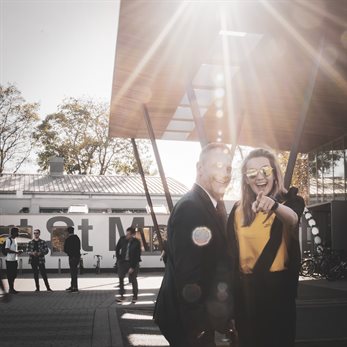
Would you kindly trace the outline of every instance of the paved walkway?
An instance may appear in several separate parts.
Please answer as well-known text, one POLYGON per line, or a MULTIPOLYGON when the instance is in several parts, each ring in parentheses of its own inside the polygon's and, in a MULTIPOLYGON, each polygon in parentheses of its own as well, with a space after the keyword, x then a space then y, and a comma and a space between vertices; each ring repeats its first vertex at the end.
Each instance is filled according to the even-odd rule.
POLYGON ((15 287, 20 293, 16 295, 11 295, 10 303, 0 303, 1 347, 11 346, 16 347, 28 346, 43 347, 123 347, 123 342, 116 312, 115 291, 116 282, 114 274, 86 275, 80 276, 79 282, 80 292, 77 294, 65 292, 65 288, 69 287, 69 278, 67 274, 56 275, 48 274, 51 287, 54 291, 47 292, 42 281, 40 292, 34 292, 35 287, 34 281, 29 273, 21 276, 15 281, 15 287))
MULTIPOLYGON (((80 292, 76 294, 65 292, 65 288, 69 286, 69 278, 67 274, 49 274, 49 281, 54 292, 46 292, 41 282, 42 292, 34 292, 34 281, 30 274, 23 274, 16 281, 15 288, 21 292, 17 295, 12 295, 12 299, 8 304, 0 303, 1 347, 27 347, 31 346, 40 347, 92 347, 169 346, 152 320, 153 305, 163 276, 159 273, 141 273, 139 277, 139 301, 135 304, 131 303, 131 286, 126 284, 127 298, 122 304, 115 303, 118 281, 114 274, 85 274, 79 277, 79 284, 80 292)), ((301 282, 298 304, 298 313, 300 324, 297 346, 316 346, 323 347, 347 346, 347 335, 342 327, 347 325, 346 317, 347 301, 347 281, 330 282, 319 280, 301 282), (333 322, 333 330, 325 329, 327 322, 333 322), (326 307, 330 317, 326 317, 322 307, 326 307), (306 321, 315 323, 308 326, 306 321), (316 318, 311 316, 311 310, 316 318)), ((218 336, 218 346, 227 346, 222 336, 218 336)))

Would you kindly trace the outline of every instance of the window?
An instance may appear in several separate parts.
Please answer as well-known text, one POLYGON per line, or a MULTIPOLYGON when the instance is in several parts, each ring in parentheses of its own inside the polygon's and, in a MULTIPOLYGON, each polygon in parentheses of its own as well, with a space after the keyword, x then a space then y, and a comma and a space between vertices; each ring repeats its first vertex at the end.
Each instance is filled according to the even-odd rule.
POLYGON ((321 153, 321 158, 322 160, 321 165, 323 176, 323 201, 329 201, 333 199, 333 175, 334 159, 333 152, 331 149, 331 145, 326 145, 323 149, 321 153))
POLYGON ((344 158, 343 139, 333 142, 333 161, 334 183, 334 200, 346 200, 345 191, 345 167, 344 158))
POLYGON ((324 192, 323 181, 323 174, 324 168, 322 164, 324 160, 323 157, 323 155, 321 151, 318 151, 316 156, 317 160, 316 162, 317 170, 317 201, 319 202, 323 201, 324 192))
POLYGON ((316 153, 312 152, 308 154, 308 165, 309 185, 309 195, 310 203, 314 203, 318 202, 317 195, 318 191, 317 170, 317 166, 316 153))
POLYGON ((107 213, 109 212, 108 210, 110 209, 104 208, 89 208, 89 213, 107 213))
MULTIPOLYGON (((156 214, 168 214, 168 212, 167 208, 163 205, 154 205, 153 208, 153 212, 156 214)), ((146 210, 148 214, 151 213, 150 205, 149 207, 147 204, 146 209, 146 210)))
MULTIPOLYGON (((157 234, 153 226, 146 226, 142 228, 139 228, 137 231, 136 237, 140 240, 142 252, 149 252, 151 253, 156 252, 160 252, 159 242, 158 239, 157 234)), ((166 240, 167 238, 167 226, 165 225, 159 225, 159 228, 162 240, 166 240)))
POLYGON ((68 212, 68 208, 66 207, 43 207, 41 208, 40 206, 39 212, 42 213, 48 213, 53 214, 62 213, 66 213, 68 212))
POLYGON ((87 214, 89 211, 88 206, 84 204, 80 204, 82 205, 73 205, 69 206, 68 211, 68 213, 83 213, 87 214))
POLYGON ((338 139, 313 151, 308 154, 309 170, 309 191, 310 203, 327 202, 333 200, 347 200, 347 135, 346 135, 338 139))
MULTIPOLYGON (((19 229, 19 233, 17 238, 16 238, 18 245, 18 249, 23 251, 24 252, 28 251, 27 250, 28 244, 29 242, 32 238, 32 227, 25 227, 15 226, 19 229)), ((10 231, 13 226, 14 228, 13 224, 12 226, 0 226, 0 244, 2 244, 10 234, 10 231)))
POLYGON ((1 245, 5 242, 7 237, 9 236, 10 228, 11 227, 4 226, 0 226, 0 243, 1 245))
POLYGON ((64 252, 64 243, 68 235, 67 227, 65 226, 54 226, 52 229, 51 237, 52 249, 52 255, 56 256, 61 255, 66 255, 64 252))
POLYGON ((147 213, 146 209, 144 208, 112 208, 112 213, 143 213, 147 213))

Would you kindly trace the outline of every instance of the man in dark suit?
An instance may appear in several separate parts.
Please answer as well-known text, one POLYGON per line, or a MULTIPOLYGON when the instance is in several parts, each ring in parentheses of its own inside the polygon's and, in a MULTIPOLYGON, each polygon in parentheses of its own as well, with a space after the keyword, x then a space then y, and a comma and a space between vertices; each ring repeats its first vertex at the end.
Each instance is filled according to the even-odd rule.
POLYGON ((80 261, 81 253, 80 254, 81 245, 80 240, 78 236, 74 234, 74 227, 70 226, 67 229, 69 234, 67 238, 64 243, 64 252, 68 254, 69 260, 70 273, 71 279, 71 283, 70 287, 65 290, 74 293, 78 293, 78 266, 80 261))
POLYGON ((191 190, 175 205, 168 222, 168 238, 167 251, 168 259, 163 280, 158 296, 154 314, 154 318, 161 331, 172 347, 215 347, 214 336, 215 331, 226 332, 231 325, 232 318, 231 273, 232 260, 228 252, 225 226, 226 220, 226 213, 222 199, 225 191, 231 179, 231 151, 226 145, 218 143, 211 143, 202 149, 197 166, 197 175, 196 182, 191 190), (219 206, 224 207, 224 214, 219 214, 219 206))
POLYGON ((133 226, 126 229, 126 235, 121 237, 117 243, 116 248, 116 254, 117 260, 119 281, 120 291, 120 297, 116 299, 118 303, 124 300, 124 295, 125 291, 124 286, 124 279, 127 273, 128 275, 129 281, 132 285, 133 294, 132 303, 136 303, 138 296, 138 286, 137 277, 139 269, 139 264, 141 261, 141 246, 140 242, 136 237, 136 230, 133 226))

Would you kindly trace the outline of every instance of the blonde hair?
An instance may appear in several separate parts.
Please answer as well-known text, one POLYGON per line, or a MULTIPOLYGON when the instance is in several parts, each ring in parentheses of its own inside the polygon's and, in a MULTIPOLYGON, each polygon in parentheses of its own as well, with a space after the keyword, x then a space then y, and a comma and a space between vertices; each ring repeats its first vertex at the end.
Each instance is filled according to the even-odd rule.
POLYGON ((248 163, 251 159, 260 157, 264 157, 268 159, 272 168, 273 168, 274 182, 270 195, 275 197, 281 199, 287 191, 284 187, 283 176, 277 159, 273 153, 268 150, 260 148, 261 149, 256 149, 250 152, 243 162, 241 168, 242 177, 241 186, 241 199, 240 203, 243 214, 243 226, 249 226, 253 222, 255 218, 255 214, 252 210, 251 206, 255 199, 256 199, 256 195, 251 188, 248 183, 245 175, 248 163))

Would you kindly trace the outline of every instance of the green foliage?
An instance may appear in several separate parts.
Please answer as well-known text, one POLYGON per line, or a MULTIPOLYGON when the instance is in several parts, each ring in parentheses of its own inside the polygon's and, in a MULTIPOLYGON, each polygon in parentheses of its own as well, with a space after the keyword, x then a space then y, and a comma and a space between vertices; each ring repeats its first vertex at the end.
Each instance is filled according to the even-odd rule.
POLYGON ((36 125, 39 118, 37 113, 38 107, 38 103, 26 103, 19 90, 14 85, 10 84, 6 86, 0 85, 0 175, 6 170, 7 171, 17 172, 18 170, 24 162, 28 161, 34 143, 32 133, 36 125))
MULTIPOLYGON (((39 145, 38 150, 38 165, 42 171, 47 171, 49 167, 49 161, 52 156, 59 156, 64 158, 64 168, 67 174, 95 174, 99 175, 112 174, 129 174, 138 172, 130 140, 126 139, 108 138, 108 116, 109 112, 108 108, 105 104, 96 102, 92 100, 84 100, 68 98, 58 107, 58 112, 47 116, 38 127, 34 135, 39 145)), ((151 161, 148 157, 141 156, 146 173, 150 173, 151 161)), ((138 145, 140 153, 144 155, 148 152, 148 146, 146 142, 142 141, 138 145)))

